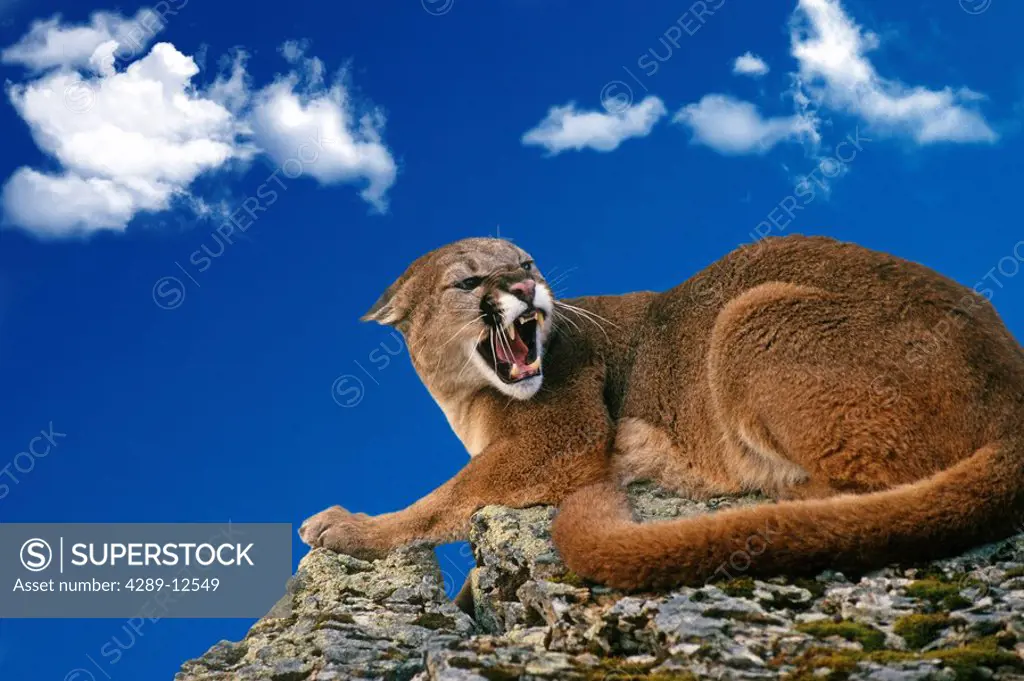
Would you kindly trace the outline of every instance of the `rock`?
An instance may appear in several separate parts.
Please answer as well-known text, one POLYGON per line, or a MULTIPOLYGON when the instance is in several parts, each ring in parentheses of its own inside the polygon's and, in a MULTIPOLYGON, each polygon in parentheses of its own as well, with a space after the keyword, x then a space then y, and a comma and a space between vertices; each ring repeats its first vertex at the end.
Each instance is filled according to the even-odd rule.
POLYGON ((371 563, 317 548, 302 560, 285 596, 268 615, 257 623, 241 643, 220 642, 199 659, 185 663, 175 681, 291 681, 363 678, 410 679, 424 668, 424 650, 450 645, 471 635, 477 629, 471 619, 446 598, 441 576, 433 551, 427 547, 410 547, 371 563))
MULTIPOLYGON (((429 681, 471 681, 563 679, 625 681, 632 679, 878 679, 891 681, 975 679, 1024 680, 1024 535, 953 558, 916 566, 892 567, 850 581, 840 573, 826 572, 813 579, 752 579, 735 567, 710 584, 660 593, 626 595, 586 582, 565 569, 549 537, 554 509, 487 507, 473 517, 471 542, 477 564, 456 605, 447 599, 433 551, 414 546, 370 563, 316 549, 304 558, 282 601, 238 643, 219 642, 202 657, 185 664, 175 681, 317 681, 360 678, 429 681)), ((643 520, 662 520, 763 501, 752 497, 695 502, 676 498, 647 485, 633 485, 630 492, 636 515, 643 520)))

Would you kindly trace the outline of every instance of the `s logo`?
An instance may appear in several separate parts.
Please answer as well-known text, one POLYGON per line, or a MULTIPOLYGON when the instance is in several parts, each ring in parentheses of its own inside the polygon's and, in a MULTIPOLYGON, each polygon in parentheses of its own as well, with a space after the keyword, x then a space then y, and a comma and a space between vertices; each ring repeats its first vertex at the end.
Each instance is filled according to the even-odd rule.
POLYGON ((46 569, 50 564, 52 560, 52 550, 50 546, 45 540, 34 538, 25 542, 21 548, 20 553, 20 559, 24 567, 28 570, 34 572, 39 572, 46 569))

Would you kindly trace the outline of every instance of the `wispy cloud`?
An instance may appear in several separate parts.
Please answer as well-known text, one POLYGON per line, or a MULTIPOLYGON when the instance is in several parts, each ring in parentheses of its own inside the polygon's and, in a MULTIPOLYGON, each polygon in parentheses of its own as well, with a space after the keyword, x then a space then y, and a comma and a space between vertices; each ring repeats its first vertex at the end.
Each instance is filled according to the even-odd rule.
POLYGON ((360 195, 382 213, 387 207, 386 194, 397 178, 397 166, 382 138, 385 119, 383 111, 376 107, 357 114, 344 83, 345 75, 329 86, 324 85, 324 65, 319 59, 306 57, 303 48, 291 41, 283 46, 282 52, 296 68, 255 94, 251 120, 255 142, 279 164, 294 155, 298 145, 311 138, 323 139, 322 151, 316 162, 304 166, 305 173, 324 185, 365 179, 367 184, 360 195))
POLYGON ((673 122, 680 123, 692 131, 692 143, 708 146, 723 154, 734 154, 764 153, 783 141, 804 142, 818 142, 815 120, 807 116, 798 114, 781 117, 763 117, 754 104, 721 94, 708 94, 696 103, 685 106, 674 115, 673 122))
POLYGON ((976 108, 980 96, 969 89, 946 87, 935 91, 922 86, 911 86, 894 79, 882 77, 866 55, 879 45, 878 35, 864 30, 846 13, 838 0, 800 0, 791 22, 791 52, 800 67, 796 76, 796 88, 818 105, 847 112, 864 120, 874 131, 909 136, 920 144, 943 142, 994 142, 998 136, 976 108))
POLYGON ((611 99, 604 103, 605 111, 579 111, 574 103, 552 107, 545 118, 534 128, 522 136, 522 144, 541 146, 554 155, 570 149, 577 150, 588 148, 604 152, 615 150, 625 139, 647 136, 667 111, 662 101, 658 97, 650 96, 636 104, 611 99))
POLYGON ((759 77, 768 73, 770 69, 765 61, 758 56, 749 51, 744 54, 736 58, 733 65, 733 73, 739 75, 745 75, 753 77, 759 77))
MULTIPOLYGON (((785 95, 793 102, 794 112, 791 116, 763 118, 756 105, 722 94, 710 94, 678 111, 673 120, 691 129, 693 143, 706 145, 724 154, 763 153, 783 141, 810 142, 812 156, 820 140, 819 115, 841 113, 860 119, 872 133, 909 137, 918 144, 994 142, 998 137, 977 108, 984 96, 964 87, 934 90, 921 86, 909 86, 897 80, 881 77, 866 55, 878 46, 878 36, 864 30, 845 12, 839 0, 799 0, 790 22, 791 53, 799 68, 791 76, 793 85, 785 95)), ((735 60, 734 73, 753 76, 766 74, 768 66, 750 51, 735 60)))
POLYGON ((134 17, 124 17, 118 14, 106 12, 94 12, 87 24, 65 24, 59 14, 48 19, 34 21, 25 35, 16 43, 2 50, 0 59, 3 63, 22 65, 36 71, 57 67, 66 68, 92 68, 91 62, 101 46, 107 45, 108 53, 117 48, 139 54, 165 25, 163 17, 152 10, 144 8, 139 10, 134 17))

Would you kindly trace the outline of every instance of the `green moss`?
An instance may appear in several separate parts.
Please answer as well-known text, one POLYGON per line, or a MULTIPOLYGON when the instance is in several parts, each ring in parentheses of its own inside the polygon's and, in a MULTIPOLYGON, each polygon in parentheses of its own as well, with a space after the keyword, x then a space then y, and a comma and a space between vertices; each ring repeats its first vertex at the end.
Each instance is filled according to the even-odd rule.
POLYGON ((810 592, 811 598, 806 598, 799 592, 773 591, 770 599, 760 600, 761 604, 768 608, 775 609, 788 609, 796 611, 806 611, 814 605, 816 600, 823 596, 826 590, 825 585, 812 579, 797 579, 792 581, 792 586, 810 592))
POLYGON ((631 674, 617 671, 599 670, 596 668, 586 672, 582 678, 586 681, 608 681, 612 679, 615 681, 697 681, 697 678, 691 673, 682 671, 674 673, 666 672, 631 674))
POLYGON ((894 624, 894 630, 896 634, 902 637, 910 648, 918 649, 922 648, 936 639, 942 630, 950 626, 950 619, 948 615, 941 613, 936 614, 915 614, 902 617, 897 619, 894 624))
POLYGON ((583 671, 583 680, 588 681, 605 681, 611 679, 615 681, 697 681, 697 677, 688 671, 670 672, 651 672, 652 665, 632 663, 617 658, 605 658, 598 664, 583 671))
POLYGON ((915 581, 906 587, 906 592, 908 596, 925 600, 937 607, 941 607, 947 610, 956 610, 972 605, 969 600, 960 595, 960 584, 932 577, 915 581))
POLYGON ((773 661, 773 666, 780 666, 784 664, 792 664, 796 666, 796 670, 785 677, 790 681, 820 681, 825 678, 831 681, 846 679, 857 668, 858 660, 856 651, 835 651, 824 649, 813 649, 808 651, 795 660, 773 661), (817 670, 826 668, 831 671, 826 675, 817 674, 817 670))
POLYGON ((1018 567, 1007 570, 1006 575, 1006 579, 1009 579, 1024 576, 1024 567, 1018 567))
POLYGON ((875 651, 884 647, 885 637, 883 632, 869 625, 847 620, 839 622, 825 621, 808 622, 797 625, 796 630, 820 638, 825 638, 833 636, 838 636, 852 642, 859 642, 865 651, 875 651))
POLYGON ((810 592, 813 598, 817 599, 823 596, 826 592, 826 585, 814 579, 803 578, 799 578, 792 581, 793 585, 806 590, 810 592))
POLYGON ((751 598, 754 595, 755 583, 753 579, 749 577, 741 577, 734 579, 721 581, 712 583, 731 597, 751 598))
POLYGON ((314 624, 314 629, 318 630, 326 627, 331 624, 356 624, 355 620, 352 615, 345 613, 339 613, 323 612, 318 615, 314 624))
MULTIPOLYGON (((697 681, 697 678, 691 673, 684 671, 678 672, 661 672, 637 675, 620 675, 612 677, 616 681, 697 681)), ((600 679, 608 680, 608 676, 603 676, 600 679)))
POLYGON ((523 678, 523 669, 512 666, 497 666, 491 667, 476 668, 475 672, 489 681, 517 681, 523 678))
POLYGON ((885 665, 890 665, 918 660, 936 660, 953 671, 958 681, 971 681, 991 678, 991 670, 1006 667, 1024 670, 1024 662, 1013 653, 999 647, 994 638, 985 638, 960 647, 930 651, 925 653, 885 650, 872 652, 848 650, 811 649, 795 660, 781 659, 772 660, 775 667, 790 664, 796 666, 796 670, 787 678, 791 681, 820 681, 824 678, 833 681, 847 679, 860 662, 873 662, 885 665), (832 672, 823 676, 815 671, 826 667, 832 672))
POLYGON ((485 678, 491 681, 515 681, 521 678, 524 671, 523 667, 510 664, 508 665, 501 664, 493 666, 486 666, 474 660, 463 657, 453 657, 448 659, 448 665, 455 668, 470 670, 476 674, 485 678))
POLYGON ((990 675, 982 672, 979 668, 995 669, 1003 666, 1024 669, 1024 662, 1015 654, 999 647, 994 639, 986 638, 969 645, 958 648, 932 651, 924 655, 931 659, 938 659, 954 671, 958 680, 988 679, 990 675))
POLYGON ((434 630, 446 628, 449 629, 456 627, 456 622, 452 617, 436 613, 424 613, 413 620, 412 624, 434 630))
POLYGON ((568 570, 561 575, 548 578, 548 581, 564 584, 578 588, 582 588, 587 586, 586 580, 571 570, 568 570))

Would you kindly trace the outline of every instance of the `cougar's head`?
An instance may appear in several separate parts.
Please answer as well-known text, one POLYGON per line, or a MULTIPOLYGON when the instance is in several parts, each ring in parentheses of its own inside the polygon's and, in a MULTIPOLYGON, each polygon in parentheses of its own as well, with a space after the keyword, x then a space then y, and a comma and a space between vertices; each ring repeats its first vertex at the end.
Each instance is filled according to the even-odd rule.
POLYGON ((550 331, 554 300, 550 289, 530 255, 506 240, 474 237, 447 245, 418 258, 396 282, 389 287, 363 319, 395 326, 404 334, 415 367, 429 389, 448 394, 479 389, 490 385, 510 397, 527 400, 539 390, 543 379, 544 344, 550 331))

